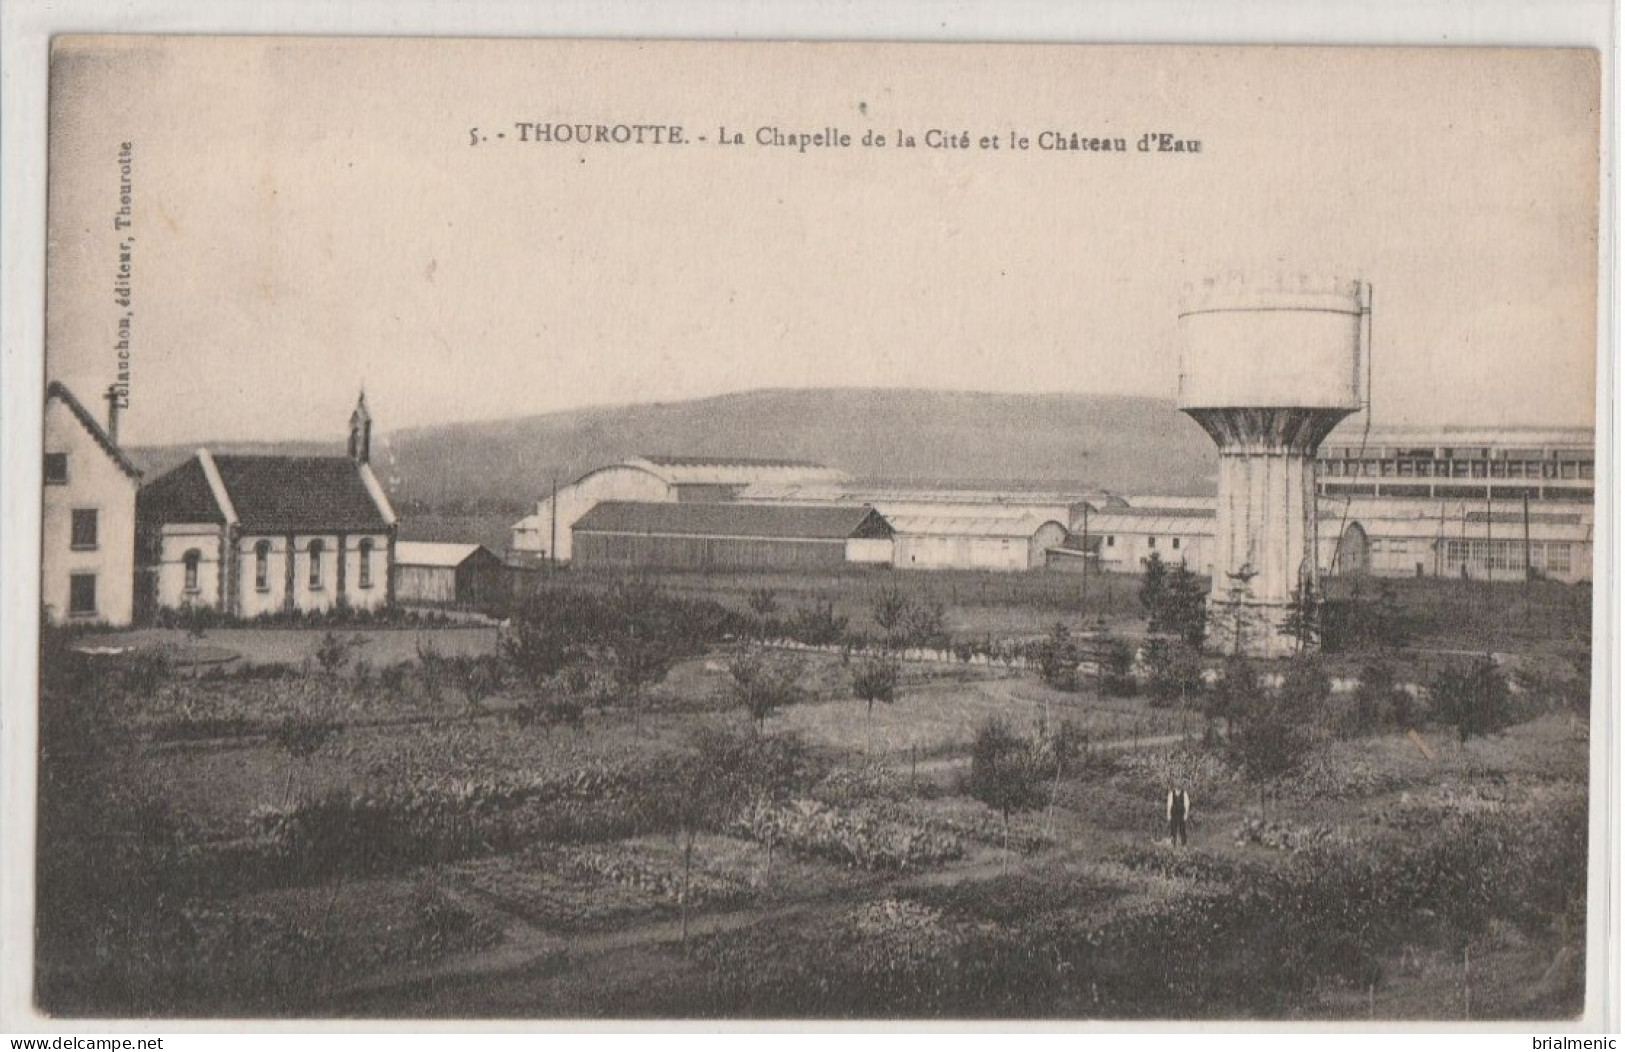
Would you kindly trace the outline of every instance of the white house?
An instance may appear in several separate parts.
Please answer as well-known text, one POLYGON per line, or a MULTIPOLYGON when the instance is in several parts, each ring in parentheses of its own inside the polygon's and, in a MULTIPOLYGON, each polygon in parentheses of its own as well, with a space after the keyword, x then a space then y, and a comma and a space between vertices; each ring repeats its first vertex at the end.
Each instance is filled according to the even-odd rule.
POLYGON ((139 504, 140 561, 150 600, 160 608, 208 607, 239 618, 290 611, 321 611, 340 606, 371 611, 391 604, 397 517, 370 465, 371 422, 363 396, 352 415, 348 456, 279 456, 215 455, 206 449, 141 490, 139 504))
POLYGON ((47 387, 44 412, 44 463, 42 513, 41 600, 46 618, 52 623, 95 623, 122 626, 131 623, 133 612, 136 507, 140 473, 117 447, 117 396, 109 397, 109 427, 105 430, 65 386, 53 380, 47 387))

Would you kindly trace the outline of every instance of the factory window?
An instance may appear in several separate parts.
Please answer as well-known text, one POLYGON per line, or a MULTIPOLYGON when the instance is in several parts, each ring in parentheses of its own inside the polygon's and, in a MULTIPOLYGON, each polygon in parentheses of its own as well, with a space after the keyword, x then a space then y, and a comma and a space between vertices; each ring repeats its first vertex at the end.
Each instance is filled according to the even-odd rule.
POLYGON ((1583 479, 1594 479, 1594 462, 1583 462, 1578 465, 1579 477, 1583 479))
POLYGON ((44 457, 44 483, 49 484, 66 484, 68 480, 68 455, 64 453, 47 453, 44 457))
POLYGON ((182 560, 184 568, 184 588, 187 593, 196 593, 200 591, 199 576, 199 571, 202 555, 199 549, 190 549, 185 552, 182 560))
POLYGON ((70 547, 76 550, 94 550, 98 545, 98 513, 96 509, 73 509, 72 514, 70 547))
POLYGON ((320 590, 323 586, 323 569, 322 562, 324 551, 324 544, 319 538, 311 541, 307 549, 309 565, 308 587, 312 590, 320 590))
POLYGON ((269 591, 269 566, 272 543, 268 540, 260 540, 255 546, 255 589, 262 592, 269 591))
POLYGON ((70 580, 69 613, 74 616, 90 616, 96 614, 96 574, 72 574, 70 580))
POLYGON ((367 589, 372 587, 372 558, 374 547, 373 539, 367 538, 360 541, 358 553, 359 557, 359 588, 367 589))

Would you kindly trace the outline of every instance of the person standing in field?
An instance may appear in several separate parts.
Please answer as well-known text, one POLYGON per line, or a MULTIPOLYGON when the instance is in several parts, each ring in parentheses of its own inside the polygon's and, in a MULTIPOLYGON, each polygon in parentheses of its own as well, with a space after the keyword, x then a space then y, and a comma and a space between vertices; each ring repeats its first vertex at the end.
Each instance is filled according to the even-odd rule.
POLYGON ((1187 823, 1190 812, 1190 795, 1181 786, 1168 791, 1166 811, 1170 841, 1174 844, 1183 845, 1187 843, 1187 823))

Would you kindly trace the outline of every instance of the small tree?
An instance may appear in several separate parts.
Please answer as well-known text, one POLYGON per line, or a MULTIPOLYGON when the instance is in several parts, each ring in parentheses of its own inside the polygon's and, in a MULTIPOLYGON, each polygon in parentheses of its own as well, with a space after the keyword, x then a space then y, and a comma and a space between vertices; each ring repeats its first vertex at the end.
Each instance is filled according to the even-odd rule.
POLYGON ((1044 682, 1059 690, 1070 691, 1076 689, 1078 669, 1081 663, 1081 656, 1076 645, 1072 641, 1070 631, 1063 622, 1056 622, 1049 634, 1039 645, 1037 652, 1040 675, 1044 682))
POLYGON ((848 623, 848 619, 835 613, 833 600, 824 596, 816 596, 809 605, 798 608, 790 620, 789 629, 792 638, 811 646, 826 646, 841 641, 848 623))
POLYGON ((1410 730, 1414 722, 1414 706, 1409 695, 1397 684, 1393 668, 1385 662, 1375 661, 1366 665, 1360 672, 1359 681, 1352 699, 1347 731, 1353 734, 1366 734, 1386 724, 1401 730, 1410 730))
POLYGON ((866 703, 866 717, 870 751, 872 751, 872 718, 875 702, 890 704, 894 701, 900 675, 899 665, 894 659, 882 656, 869 656, 860 663, 853 674, 853 689, 855 695, 866 703))
POLYGON ((775 590, 765 587, 753 589, 747 599, 747 604, 753 615, 757 639, 765 643, 776 624, 775 616, 780 608, 775 590))
POLYGON ((1160 630, 1178 635, 1183 642, 1192 648, 1200 648, 1205 637, 1206 609, 1206 591, 1201 580, 1182 559, 1167 575, 1163 588, 1159 611, 1153 617, 1160 622, 1160 630))
POLYGON ((520 679, 533 689, 541 689, 576 659, 583 641, 581 626, 566 617, 557 604, 539 602, 528 605, 513 617, 502 633, 499 644, 499 652, 520 679))
POLYGON ((1148 689, 1154 705, 1165 707, 1178 700, 1189 702, 1199 697, 1203 690, 1201 657, 1198 651, 1183 642, 1164 638, 1148 640, 1144 652, 1148 675, 1148 689))
POLYGON ((1299 770, 1308 755, 1311 742, 1306 731, 1292 716, 1291 712, 1273 699, 1259 696, 1227 740, 1230 757, 1240 768, 1245 778, 1258 789, 1261 817, 1265 811, 1265 794, 1268 786, 1299 770))
POLYGON ((876 597, 870 614, 880 632, 883 645, 889 649, 901 649, 906 643, 905 627, 911 612, 911 602, 894 586, 882 588, 876 597))
POLYGON ((329 630, 323 636, 317 648, 315 656, 318 664, 326 676, 336 676, 348 664, 355 650, 367 644, 367 637, 357 634, 347 637, 335 631, 329 630))
POLYGON ((902 628, 905 645, 932 650, 942 650, 947 648, 951 639, 947 626, 946 607, 940 602, 913 604, 905 615, 902 628))
POLYGON ((1012 813, 1036 810, 1045 804, 1044 787, 1047 781, 1045 767, 1032 744, 1017 737, 1003 720, 994 717, 982 724, 973 742, 971 771, 966 788, 971 796, 1002 815, 1006 855, 1009 850, 1010 817, 1012 813))
MULTIPOLYGON (((268 736, 273 745, 290 757, 305 766, 334 738, 342 732, 342 725, 327 716, 309 711, 299 711, 288 715, 271 727, 268 736)), ((284 795, 284 804, 291 798, 295 768, 290 764, 284 795)))
POLYGON ((1464 749, 1471 737, 1498 733, 1512 724, 1513 718, 1510 689, 1506 678, 1491 656, 1486 655, 1476 660, 1466 671, 1446 667, 1428 684, 1436 713, 1443 722, 1454 727, 1464 749))
POLYGON ((1305 580, 1292 592, 1287 614, 1278 627, 1279 631, 1294 640, 1295 652, 1301 654, 1318 643, 1321 636, 1321 600, 1311 581, 1305 580))
POLYGON ((474 718, 484 712, 484 702, 501 689, 502 683, 501 670, 497 660, 489 656, 460 655, 447 660, 446 665, 451 677, 463 692, 469 718, 474 718))
POLYGON ((1225 659, 1221 674, 1212 691, 1207 694, 1203 712, 1208 719, 1220 719, 1224 721, 1226 738, 1233 737, 1235 721, 1250 711, 1262 694, 1261 680, 1256 665, 1244 655, 1231 655, 1225 659))
POLYGON ((1112 639, 1105 642, 1099 668, 1100 688, 1103 694, 1116 697, 1132 697, 1138 692, 1138 685, 1133 675, 1134 649, 1124 641, 1112 639))
POLYGON ((1165 608, 1167 592, 1167 567, 1158 552, 1153 551, 1145 561, 1138 596, 1143 611, 1148 620, 1148 630, 1155 633, 1165 631, 1161 618, 1165 608))
POLYGON ((798 682, 804 667, 802 661, 791 659, 773 659, 758 651, 740 656, 731 663, 729 669, 733 679, 732 690, 735 699, 751 717, 759 734, 765 730, 765 721, 776 710, 801 700, 802 692, 798 682))

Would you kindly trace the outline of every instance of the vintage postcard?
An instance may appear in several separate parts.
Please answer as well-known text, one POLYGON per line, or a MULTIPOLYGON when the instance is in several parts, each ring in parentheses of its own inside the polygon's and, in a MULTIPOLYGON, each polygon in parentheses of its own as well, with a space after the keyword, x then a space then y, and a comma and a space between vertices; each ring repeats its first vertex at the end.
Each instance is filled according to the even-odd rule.
POLYGON ((39 1019, 1225 1022, 1568 1025, 1598 1017, 1608 932, 1598 759, 1609 722, 1593 702, 1593 590, 1612 558, 1599 527, 1598 345, 1601 57, 1594 50, 61 36, 51 44, 40 542, 35 834, 29 996, 39 1019))

